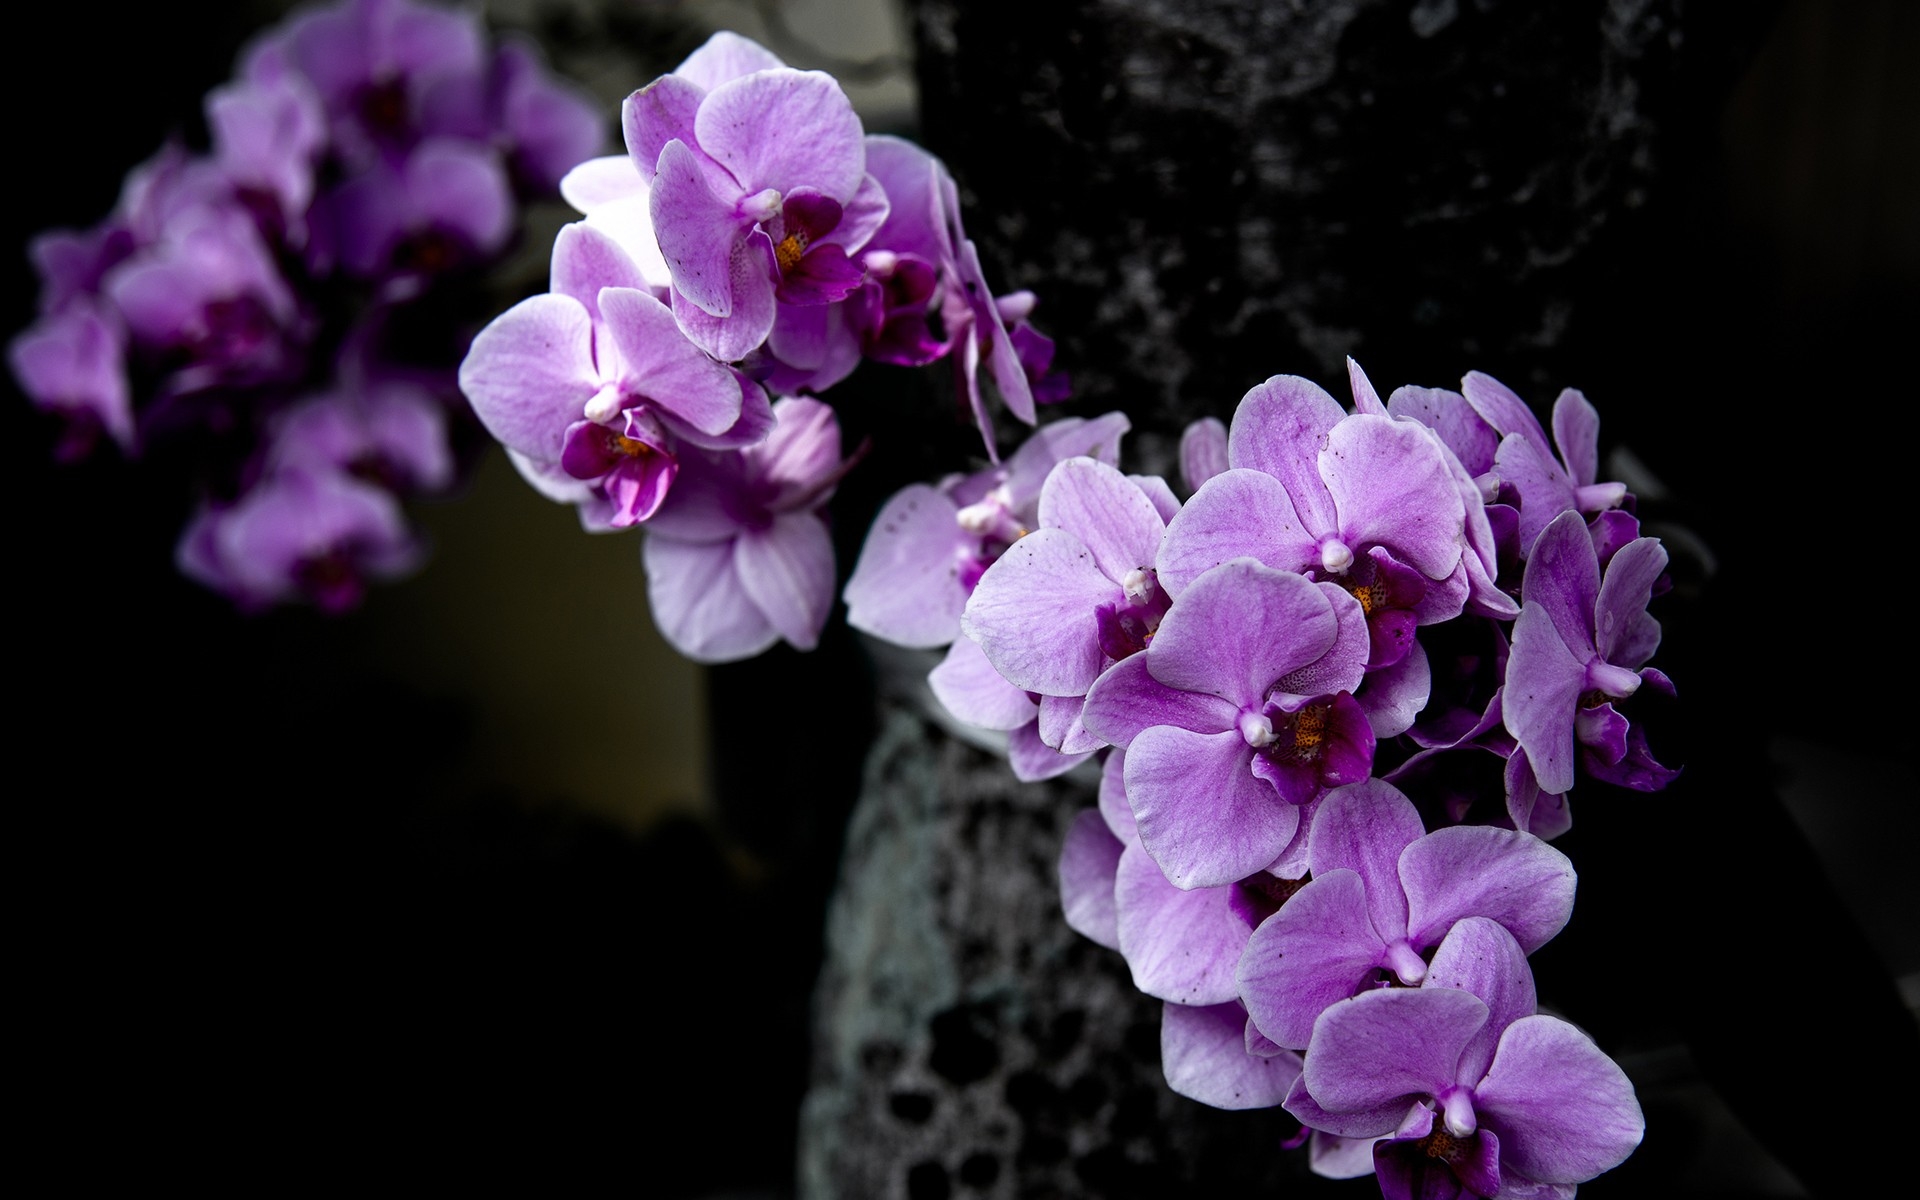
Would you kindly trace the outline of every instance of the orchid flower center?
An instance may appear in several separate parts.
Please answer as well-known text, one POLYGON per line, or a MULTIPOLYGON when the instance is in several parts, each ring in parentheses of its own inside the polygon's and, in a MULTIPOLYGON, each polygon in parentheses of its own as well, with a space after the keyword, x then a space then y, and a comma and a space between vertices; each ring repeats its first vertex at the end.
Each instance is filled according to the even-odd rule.
POLYGON ((1153 639, 1162 618, 1171 607, 1171 599, 1158 583, 1156 572, 1152 568, 1138 567, 1128 571, 1121 581, 1122 594, 1119 602, 1099 605, 1095 613, 1099 643, 1104 654, 1116 662, 1146 649, 1153 639))
POLYGON ((641 457, 654 452, 654 448, 642 441, 619 434, 614 434, 611 439, 610 447, 613 451, 628 457, 641 457))
POLYGON ((810 240, 805 230, 796 230, 789 233, 777 243, 775 249, 778 266, 783 275, 790 274, 804 254, 810 240))

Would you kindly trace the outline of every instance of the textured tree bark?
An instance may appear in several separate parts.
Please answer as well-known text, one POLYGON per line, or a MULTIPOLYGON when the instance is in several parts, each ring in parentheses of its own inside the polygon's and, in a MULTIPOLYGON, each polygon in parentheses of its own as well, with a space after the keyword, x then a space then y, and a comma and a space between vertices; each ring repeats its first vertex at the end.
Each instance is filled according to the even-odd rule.
POLYGON ((1579 379, 1582 322, 1632 287, 1630 253, 1681 181, 1675 162, 1691 155, 1769 6, 1727 18, 1675 0, 1618 0, 1546 5, 1470 0, 1348 0, 1255 4, 1215 0, 1099 0, 1027 6, 1012 22, 995 6, 928 0, 916 6, 924 137, 961 181, 972 231, 1004 286, 1034 288, 1043 299, 1037 320, 1061 340, 1061 356, 1089 404, 1124 404, 1140 426, 1170 434, 1202 412, 1226 416, 1249 385, 1278 371, 1307 374, 1332 387, 1352 354, 1384 381, 1444 384, 1477 363, 1520 388, 1579 379))

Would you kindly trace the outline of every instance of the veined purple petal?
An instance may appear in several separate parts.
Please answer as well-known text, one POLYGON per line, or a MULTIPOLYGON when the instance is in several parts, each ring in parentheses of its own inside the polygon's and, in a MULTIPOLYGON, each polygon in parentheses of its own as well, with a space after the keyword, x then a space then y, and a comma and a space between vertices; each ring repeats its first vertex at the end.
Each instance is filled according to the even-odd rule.
POLYGON ((1355 698, 1366 714, 1375 738, 1384 741, 1410 729, 1419 715, 1426 707, 1431 695, 1431 671, 1425 651, 1416 639, 1410 642, 1407 653, 1401 660, 1386 668, 1369 672, 1355 698))
POLYGON ((1157 726, 1143 731, 1127 748, 1124 784, 1138 823, 1141 841, 1170 881, 1179 888, 1214 887, 1235 882, 1271 864, 1291 840, 1298 824, 1298 808, 1279 799, 1272 786, 1250 772, 1252 752, 1237 729, 1207 735, 1168 726, 1157 726))
POLYGON ((1511 485, 1519 494, 1519 535, 1523 556, 1531 558, 1533 544, 1550 522, 1558 516, 1577 509, 1576 493, 1557 462, 1537 448, 1533 441, 1513 432, 1504 438, 1496 455, 1495 468, 1503 484, 1511 485))
MULTIPOLYGON (((1417 1098, 1438 1096, 1456 1084, 1461 1053, 1489 1017, 1489 1008, 1479 998, 1458 990, 1419 988, 1375 990, 1331 1006, 1316 1020, 1301 1082, 1320 1107, 1332 1113, 1374 1111, 1397 1104, 1403 1113, 1417 1098)), ((1369 1136, 1366 1130, 1328 1129, 1343 1136, 1369 1136)))
POLYGON ((822 240, 838 245, 851 255, 860 252, 886 222, 891 210, 891 203, 885 187, 869 172, 863 178, 853 197, 846 202, 838 224, 823 236, 822 240))
POLYGON ((1312 697, 1341 692, 1350 692, 1359 687, 1371 652, 1371 635, 1362 606, 1352 595, 1336 584, 1320 583, 1315 585, 1329 603, 1336 622, 1336 634, 1333 644, 1317 658, 1279 677, 1274 691, 1298 697, 1312 697))
POLYGON ((1296 1081, 1284 1104, 1286 1111, 1313 1131, 1339 1137, 1369 1140, 1393 1132, 1407 1116, 1408 1109, 1414 1107, 1413 1100, 1403 1104, 1397 1097, 1371 1109, 1335 1112, 1322 1108, 1308 1091, 1303 1073, 1302 1079, 1296 1081))
POLYGON ((1327 434, 1325 448, 1318 454, 1318 467, 1326 492, 1337 509, 1340 536, 1351 547, 1379 544, 1391 547, 1396 558, 1414 566, 1431 579, 1445 579, 1455 570, 1461 554, 1465 515, 1461 498, 1441 448, 1422 426, 1381 416, 1355 415, 1339 422, 1327 434))
POLYGON ((1124 789, 1124 750, 1116 747, 1108 755, 1103 765, 1098 794, 1099 809, 1111 832, 1123 842, 1138 840, 1137 825, 1124 789))
POLYGON ((1196 492, 1206 481, 1229 470, 1227 452, 1228 438, 1226 425, 1216 418, 1206 417, 1189 424, 1182 434, 1179 453, 1183 485, 1189 494, 1196 492))
POLYGON ((1598 449, 1599 416, 1593 406, 1577 389, 1564 389, 1556 401, 1551 417, 1554 440, 1560 452, 1560 458, 1573 484, 1577 486, 1594 484, 1597 479, 1599 462, 1598 449))
POLYGON ((548 294, 528 298, 499 316, 476 336, 459 371, 459 384, 483 424, 498 441, 541 462, 559 462, 567 429, 581 417, 586 403, 599 390, 600 380, 592 359, 592 319, 580 302, 563 295, 548 294))
POLYGON ((787 65, 758 43, 730 31, 718 31, 676 68, 674 74, 710 91, 721 84, 758 71, 778 69, 787 65))
POLYGON ((1657 649, 1661 635, 1659 623, 1645 612, 1655 583, 1668 564, 1668 555, 1657 539, 1639 538, 1620 549, 1609 563, 1595 602, 1596 648, 1608 663, 1632 668, 1645 663, 1657 649))
POLYGON ((777 308, 771 246, 764 234, 755 233, 734 245, 729 263, 730 315, 713 316, 680 291, 677 284, 671 298, 673 314, 686 337, 711 357, 725 363, 739 362, 761 346, 771 333, 777 314, 777 308))
POLYGON ((703 150, 732 173, 748 194, 771 188, 783 193, 808 185, 844 204, 854 196, 866 172, 862 125, 845 94, 833 77, 818 71, 803 72, 783 68, 760 71, 719 84, 708 93, 695 118, 695 131, 703 150))
POLYGON ((742 389, 733 372, 705 355, 682 336, 672 311, 648 291, 626 287, 605 287, 599 297, 607 329, 623 360, 623 391, 709 435, 722 435, 741 418, 742 389))
POLYGON ((1115 878, 1124 846, 1106 827, 1098 811, 1088 808, 1075 815, 1063 843, 1057 870, 1064 912, 1069 928, 1114 951, 1120 948, 1115 905, 1115 878))
POLYGON ((726 318, 734 313, 734 287, 738 272, 736 248, 755 221, 750 215, 742 214, 734 199, 715 194, 700 167, 694 151, 675 138, 662 149, 650 196, 650 212, 660 249, 672 272, 676 292, 709 317, 726 318))
POLYGON ((1370 922, 1382 940, 1395 940, 1406 935, 1408 927, 1407 900, 1397 868, 1403 851, 1425 835, 1424 825, 1409 799, 1385 780, 1371 779, 1330 791, 1323 800, 1309 835, 1308 860, 1316 879, 1341 868, 1355 872, 1364 885, 1370 922))
POLYGON ((1201 1007, 1170 1004, 1163 1007, 1161 1050, 1163 1069, 1169 1086, 1176 1093, 1217 1108, 1239 1110, 1272 1107, 1285 1100, 1302 1067, 1298 1056, 1288 1053, 1270 1057, 1257 1057, 1246 1052, 1243 1035, 1245 1016, 1238 1003, 1201 1007))
POLYGON ((1500 437, 1472 408, 1461 394, 1445 390, 1408 386, 1396 389, 1387 404, 1388 414, 1413 420, 1433 430, 1443 444, 1456 458, 1470 477, 1492 471, 1500 437))
POLYGON ((742 588, 783 638, 800 650, 814 649, 827 617, 833 596, 834 566, 832 542, 824 521, 812 512, 777 513, 769 529, 743 531, 736 543, 736 568, 742 588))
MULTIPOLYGON (((1341 629, 1334 602, 1318 587, 1299 575, 1272 570, 1250 559, 1236 559, 1213 569, 1192 582, 1163 620, 1147 655, 1149 672, 1162 683, 1175 688, 1214 695, 1242 708, 1259 702, 1276 681, 1312 665, 1335 646, 1341 629)), ((1356 670, 1350 686, 1357 686, 1360 672, 1356 670)), ((1364 647, 1364 616, 1359 626, 1364 647)), ((1358 613, 1358 603, 1346 598, 1358 613)))
POLYGON ((1349 355, 1346 360, 1350 389, 1354 397, 1354 413, 1359 414, 1386 416, 1387 411, 1371 381, 1353 358, 1349 355))
POLYGON ((1524 607, 1516 623, 1503 693, 1503 719, 1506 727, 1526 753, 1542 790, 1561 795, 1572 789, 1574 773, 1574 725, 1585 676, 1585 660, 1558 636, 1544 608, 1531 605, 1524 607))
POLYGON ((1509 435, 1517 435, 1535 450, 1539 459, 1553 463, 1552 450, 1538 421, 1526 403, 1502 383, 1481 372, 1471 371, 1462 380, 1462 394, 1474 411, 1503 439, 1509 435))
POLYGON ((1284 486, 1269 474, 1245 469, 1224 471, 1203 483, 1168 525, 1157 566, 1162 585, 1177 599, 1203 572, 1236 558, 1251 557, 1277 570, 1297 571, 1317 563, 1314 538, 1301 523, 1284 486))
POLYGON ((957 556, 962 547, 957 521, 958 508, 946 494, 931 486, 915 483, 893 496, 875 519, 843 594, 849 625, 901 646, 934 648, 959 638, 960 619, 968 594, 959 577, 957 556))
POLYGON ((678 75, 665 75, 629 95, 622 105, 622 128, 631 161, 642 183, 653 179, 662 153, 668 143, 676 140, 697 153, 698 139, 694 131, 695 116, 707 90, 699 85, 678 75))
POLYGON ((1077 538, 1062 529, 1041 529, 1018 540, 981 576, 960 621, 966 634, 978 642, 1003 676, 1025 690, 1054 695, 1084 695, 1105 667, 1093 615, 1098 604, 1114 602, 1120 594, 1119 586, 1100 571, 1091 554, 1077 538))
POLYGON ((1475 995, 1489 1006, 1489 1019, 1463 1050, 1458 1075, 1462 1081, 1476 1081, 1485 1076, 1494 1056, 1499 1039, 1509 1025, 1536 1012, 1537 995, 1525 952, 1505 927, 1488 917, 1465 917, 1454 925, 1436 951, 1422 986, 1428 988, 1451 988, 1475 995))
POLYGON ((1237 408, 1229 434, 1229 462, 1232 467, 1256 469, 1281 481, 1292 501, 1294 509, 1309 536, 1319 537, 1337 530, 1337 517, 1319 472, 1318 457, 1328 434, 1346 415, 1337 401, 1311 381, 1295 376, 1275 376, 1248 391, 1237 408))
POLYGON ((1035 720, 1040 708, 1028 693, 1009 685, 993 668, 977 645, 967 638, 961 638, 953 643, 944 659, 929 673, 928 682, 936 697, 954 717, 965 723, 987 729, 1010 731, 1035 720))
POLYGON ((1543 1183, 1580 1183, 1623 1162, 1644 1137, 1644 1119, 1628 1077, 1584 1033, 1560 1019, 1539 1014, 1518 1020, 1503 1034, 1490 1071, 1474 1088, 1475 1107, 1484 1123, 1501 1137, 1503 1163, 1543 1183))
POLYGON ((1367 917, 1368 891, 1358 875, 1344 868, 1319 874, 1254 931, 1236 968, 1239 992, 1255 1025, 1266 1037, 1283 1046, 1305 1048, 1311 1040, 1316 1019, 1322 1012, 1364 990, 1376 968, 1383 965, 1386 945, 1367 917))
POLYGON ((1095 564, 1108 579, 1122 584, 1134 570, 1152 567, 1166 526, 1148 497, 1115 468, 1085 457, 1062 460, 1048 475, 1040 497, 1039 518, 1043 527, 1062 529, 1076 537, 1091 553, 1095 564))
POLYGON ((722 434, 708 435, 664 408, 653 413, 670 432, 683 443, 709 450, 745 450, 765 442, 776 427, 776 420, 765 390, 736 370, 732 374, 740 395, 740 418, 722 434))
POLYGON ((1093 753, 1065 754, 1045 744, 1038 735, 1036 720, 1011 731, 1008 736, 1009 764, 1016 778, 1022 782, 1037 782, 1057 777, 1091 758, 1093 753))
POLYGON ((1145 494, 1164 524, 1172 519, 1180 510, 1180 502, 1164 479, 1158 476, 1149 476, 1129 473, 1126 478, 1145 494))
POLYGON ((1491 918, 1505 927, 1529 954, 1562 930, 1572 910, 1577 880, 1567 856, 1530 834, 1484 826, 1455 826, 1437 830, 1407 847, 1400 857, 1398 871, 1407 893, 1409 939, 1422 946, 1435 945, 1456 920, 1473 915, 1491 918))
POLYGON ((1039 702, 1038 731, 1043 742, 1065 754, 1087 754, 1103 748, 1105 743, 1087 731, 1082 720, 1084 698, 1076 696, 1041 695, 1039 702))
POLYGON ((734 547, 731 541, 699 543, 685 542, 654 535, 647 538, 643 550, 650 608, 661 633, 677 651, 699 663, 731 662, 757 655, 778 641, 781 635, 743 588, 734 564, 734 547))
POLYGON ((1131 427, 1125 413, 1111 412, 1089 419, 1070 417, 1051 422, 1035 430, 1006 462, 1004 485, 1014 512, 1031 511, 1037 520, 1037 504, 1045 481, 1057 463, 1076 457, 1088 457, 1117 468, 1120 440, 1131 427))
POLYGON ((555 239, 550 268, 550 291, 577 300, 595 320, 600 320, 599 293, 605 287, 633 289, 647 288, 648 284, 639 267, 612 237, 580 221, 562 227, 555 239))
POLYGON ((1171 884, 1140 843, 1128 845, 1119 860, 1115 891, 1119 948, 1129 965, 1135 985, 1146 994, 1177 1004, 1220 1005, 1236 998, 1234 970, 1249 935, 1248 925, 1232 909, 1226 888, 1180 889, 1171 884))

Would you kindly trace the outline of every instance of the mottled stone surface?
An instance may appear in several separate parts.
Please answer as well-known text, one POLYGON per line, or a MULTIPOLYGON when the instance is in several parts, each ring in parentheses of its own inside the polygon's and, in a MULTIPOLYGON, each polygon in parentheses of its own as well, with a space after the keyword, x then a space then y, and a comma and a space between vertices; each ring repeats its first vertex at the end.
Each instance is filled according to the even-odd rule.
POLYGON ((1120 957, 1068 930, 1060 914, 1054 864, 1071 815, 1095 799, 1087 781, 1018 784, 1001 761, 951 739, 910 710, 889 705, 870 756, 863 793, 850 825, 841 885, 830 910, 826 964, 817 992, 814 1076, 801 1121, 800 1195, 814 1199, 857 1198, 1167 1196, 1312 1190, 1299 1155, 1283 1155, 1279 1143, 1299 1127, 1278 1110, 1235 1114, 1209 1109, 1170 1093, 1159 1071, 1159 1003, 1134 991, 1120 957))

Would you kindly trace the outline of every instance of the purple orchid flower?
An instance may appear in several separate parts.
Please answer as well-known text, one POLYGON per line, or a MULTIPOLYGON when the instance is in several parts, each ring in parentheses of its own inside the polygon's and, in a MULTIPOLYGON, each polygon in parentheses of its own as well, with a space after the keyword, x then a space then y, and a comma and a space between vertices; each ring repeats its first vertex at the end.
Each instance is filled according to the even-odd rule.
POLYGON ((1333 791, 1322 801, 1309 834, 1307 858, 1312 879, 1253 934, 1237 967, 1238 992, 1261 1032, 1279 1045, 1305 1048, 1321 1011, 1383 981, 1417 986, 1428 973, 1423 955, 1438 945, 1458 920, 1487 916, 1511 931, 1529 953, 1556 935, 1571 915, 1576 879, 1567 857, 1529 834, 1480 826, 1454 826, 1427 834, 1411 802, 1388 782, 1372 779, 1333 791))
POLYGON ((300 334, 298 303, 249 215, 236 205, 209 203, 172 207, 164 214, 149 214, 164 222, 149 245, 113 268, 103 280, 103 290, 124 321, 132 343, 150 352, 187 350, 190 364, 176 373, 172 388, 185 392, 224 381, 251 382, 280 375, 290 368, 300 334))
POLYGON ((397 379, 371 381, 360 390, 323 395, 295 405, 277 416, 265 460, 268 474, 297 469, 315 474, 331 471, 342 472, 395 492, 434 492, 452 483, 454 466, 444 406, 422 387, 397 379))
POLYGON ((914 365, 952 354, 957 393, 965 398, 991 458, 998 454, 980 374, 982 367, 1014 417, 1031 426, 1036 421, 1035 404, 1064 398, 1065 376, 1050 373, 1052 344, 1026 322, 1035 303, 1027 292, 995 298, 984 277, 975 246, 964 234, 955 182, 943 164, 925 150, 896 138, 874 136, 867 138, 869 171, 881 182, 890 200, 888 219, 874 235, 864 260, 870 279, 856 323, 869 357, 914 365), (928 318, 938 314, 943 336, 934 336, 928 318))
MULTIPOLYGON (((1144 649, 1171 602, 1157 583, 1152 566, 1167 524, 1149 495, 1113 467, 1089 458, 1072 458, 1057 464, 1047 477, 1039 499, 1039 529, 1016 541, 981 577, 963 612, 961 626, 1010 684, 1047 697, 1082 697, 1108 665, 1144 649)), ((1067 752, 1096 748, 1098 741, 1060 745, 1067 752)))
POLYGON ((844 593, 849 625, 897 645, 935 649, 960 637, 960 618, 974 589, 986 570, 1011 546, 1040 524, 1039 505, 1043 484, 1058 462, 1083 455, 1110 466, 1117 466, 1120 440, 1130 427, 1125 414, 1109 413, 1093 419, 1067 418, 1040 427, 1005 463, 935 485, 913 484, 892 497, 877 515, 844 593))
POLYGON ((475 13, 396 0, 350 0, 333 6, 300 13, 258 41, 245 54, 241 76, 251 82, 272 84, 295 74, 307 81, 327 112, 335 151, 351 168, 362 169, 390 155, 404 157, 421 135, 421 114, 427 97, 442 80, 476 78, 486 66, 485 34, 475 13))
POLYGON ((1235 414, 1228 441, 1228 470, 1205 481, 1171 525, 1159 567, 1175 597, 1202 572, 1231 558, 1250 555, 1271 566, 1340 584, 1355 596, 1366 613, 1371 639, 1369 666, 1378 669, 1401 661, 1414 643, 1414 626, 1450 619, 1462 610, 1471 587, 1463 556, 1467 512, 1445 451, 1423 427, 1375 413, 1346 414, 1328 394, 1304 378, 1277 376, 1249 391, 1235 414))
POLYGON ((785 398, 773 405, 774 427, 765 440, 742 451, 685 450, 678 483, 649 522, 644 554, 652 612, 663 635, 682 655, 708 664, 750 657, 782 639, 802 650, 814 647, 833 599, 834 563, 832 545, 822 510, 849 463, 841 461, 839 428, 830 407, 808 398, 785 398))
POLYGON ((1242 558, 1218 566, 1192 582, 1168 611, 1146 651, 1123 660, 1100 677, 1086 698, 1082 720, 1090 734, 1127 750, 1125 783, 1146 849, 1175 886, 1186 889, 1233 883, 1273 864, 1296 836, 1302 806, 1327 789, 1368 777, 1375 737, 1352 692, 1362 682, 1369 642, 1364 612, 1344 589, 1242 558))
POLYGON ((316 259, 331 251, 346 270, 368 279, 390 274, 436 274, 500 251, 512 231, 514 208, 510 184, 497 153, 489 147, 457 139, 437 138, 423 141, 398 165, 376 164, 348 180, 324 199, 330 220, 328 238, 316 259))
POLYGON ((302 78, 292 75, 270 82, 235 81, 208 94, 205 106, 216 161, 239 190, 269 198, 280 229, 296 244, 304 234, 304 216, 313 197, 316 163, 326 147, 326 119, 321 103, 302 78))
POLYGON ((177 549, 176 560, 184 574, 223 593, 244 609, 256 609, 303 598, 330 613, 357 606, 369 579, 389 579, 415 569, 422 554, 393 496, 383 489, 337 472, 293 469, 268 476, 229 506, 206 506, 189 524, 177 549))
POLYGON ((648 290, 639 269, 613 240, 582 223, 565 227, 554 243, 551 292, 525 300, 490 323, 475 339, 460 370, 460 385, 487 430, 517 454, 523 469, 575 479, 611 501, 607 521, 616 528, 647 520, 663 501, 678 469, 673 438, 711 449, 737 448, 765 437, 772 415, 761 390, 686 341, 667 307, 648 290))
POLYGON ((720 361, 738 361, 762 345, 773 331, 778 304, 821 305, 843 299, 861 284, 862 271, 848 256, 860 249, 886 216, 887 195, 866 173, 864 135, 858 117, 836 81, 824 73, 794 71, 746 39, 719 34, 673 73, 634 93, 623 106, 623 126, 634 163, 649 186, 654 229, 674 280, 673 307, 691 339, 720 361))
POLYGON ((1552 419, 1557 459, 1540 424, 1523 400, 1500 382, 1478 371, 1469 373, 1461 382, 1465 400, 1501 438, 1494 468, 1501 481, 1517 490, 1520 556, 1530 558, 1535 541, 1548 524, 1567 510, 1591 514, 1618 507, 1628 497, 1624 483, 1598 483, 1598 413, 1579 391, 1566 388, 1555 402, 1552 419))
POLYGON ((1331 1006, 1316 1020, 1302 1075, 1284 1105, 1311 1128, 1348 1137, 1392 1136, 1374 1147, 1377 1176, 1388 1200, 1442 1197, 1572 1196, 1572 1188, 1623 1162, 1644 1135, 1644 1119, 1627 1076, 1583 1032, 1559 1018, 1537 1014, 1534 987, 1524 953, 1511 934, 1496 921, 1469 917, 1457 923, 1439 949, 1420 989, 1377 989, 1331 1006))
POLYGON ((40 409, 59 414, 68 424, 56 456, 69 462, 87 454, 103 431, 127 454, 135 450, 135 424, 124 360, 123 332, 110 310, 83 300, 47 315, 9 344, 8 360, 24 394, 40 409))
POLYGON ((1602 575, 1593 539, 1581 514, 1570 509, 1553 518, 1535 542, 1522 584, 1522 610, 1515 624, 1504 690, 1504 719, 1542 792, 1563 795, 1573 787, 1576 740, 1589 771, 1606 781, 1644 791, 1658 790, 1678 774, 1652 760, 1643 733, 1616 710, 1613 703, 1631 697, 1644 682, 1672 695, 1673 684, 1661 671, 1644 665, 1659 645, 1660 625, 1645 610, 1668 557, 1656 538, 1638 538, 1615 552, 1602 575))

